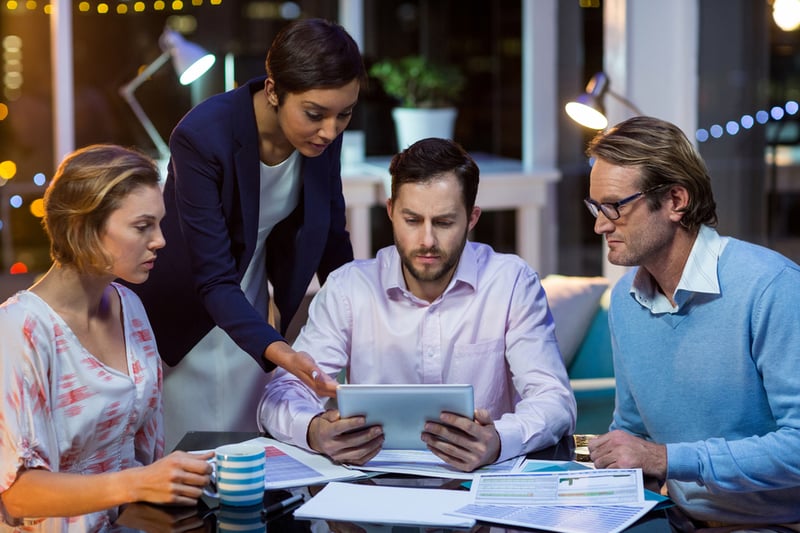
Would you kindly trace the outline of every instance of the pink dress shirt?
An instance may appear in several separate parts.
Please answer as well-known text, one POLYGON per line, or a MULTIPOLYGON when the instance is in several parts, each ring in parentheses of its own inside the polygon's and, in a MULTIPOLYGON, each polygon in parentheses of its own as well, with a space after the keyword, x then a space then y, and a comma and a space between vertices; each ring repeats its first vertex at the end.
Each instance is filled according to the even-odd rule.
MULTIPOLYGON (((380 250, 375 259, 352 261, 332 273, 311 304, 308 321, 293 347, 311 354, 325 372, 334 377, 344 368, 349 383, 472 383, 476 408, 489 409, 501 439, 500 461, 552 445, 575 429, 576 405, 554 333, 554 324, 538 276, 519 256, 495 253, 488 245, 467 242, 454 276, 444 293, 432 303, 419 299, 406 290, 399 255, 394 245, 380 250)), ((259 422, 273 437, 309 449, 305 435, 311 419, 324 410, 324 402, 290 373, 278 368, 259 405, 259 422)))

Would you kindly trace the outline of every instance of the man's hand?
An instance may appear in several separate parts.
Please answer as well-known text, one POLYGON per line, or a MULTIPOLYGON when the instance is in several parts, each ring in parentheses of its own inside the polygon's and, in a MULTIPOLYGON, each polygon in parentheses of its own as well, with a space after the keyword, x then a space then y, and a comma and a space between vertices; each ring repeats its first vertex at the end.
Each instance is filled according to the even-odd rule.
POLYGON ((365 417, 361 416, 346 418, 340 418, 338 410, 330 410, 313 418, 308 429, 307 438, 309 446, 314 450, 324 454, 339 463, 358 465, 364 464, 374 457, 381 449, 384 440, 382 426, 365 426, 365 417))
POLYGON ((647 441, 620 430, 615 430, 590 440, 588 444, 591 459, 597 468, 641 468, 644 475, 650 476, 663 481, 666 477, 667 463, 667 457, 666 446, 647 441))
POLYGON ((319 397, 335 397, 338 383, 319 368, 313 358, 305 352, 296 352, 284 342, 275 342, 270 344, 264 354, 265 358, 298 377, 302 382, 313 390, 319 397))
POLYGON ((440 416, 441 423, 429 421, 425 424, 421 439, 434 454, 449 464, 462 471, 469 472, 493 462, 499 457, 500 449, 500 438, 494 426, 493 421, 488 411, 484 409, 477 409, 474 420, 451 413, 443 412, 440 416))

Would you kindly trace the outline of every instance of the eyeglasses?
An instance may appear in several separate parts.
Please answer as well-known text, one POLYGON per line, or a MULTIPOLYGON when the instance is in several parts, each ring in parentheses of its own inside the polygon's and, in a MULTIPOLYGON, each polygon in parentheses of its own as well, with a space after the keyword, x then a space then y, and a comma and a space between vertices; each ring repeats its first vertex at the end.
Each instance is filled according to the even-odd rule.
POLYGON ((596 218, 601 211, 608 220, 616 220, 620 218, 621 214, 618 208, 633 202, 642 197, 654 191, 667 185, 668 184, 660 184, 644 191, 641 191, 616 202, 611 202, 601 203, 589 197, 583 200, 590 213, 596 218))

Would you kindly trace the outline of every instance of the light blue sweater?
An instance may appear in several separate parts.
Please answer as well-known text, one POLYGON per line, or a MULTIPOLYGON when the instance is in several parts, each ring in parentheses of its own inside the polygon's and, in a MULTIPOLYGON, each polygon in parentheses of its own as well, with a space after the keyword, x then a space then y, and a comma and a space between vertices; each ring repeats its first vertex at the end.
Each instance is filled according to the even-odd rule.
POLYGON ((667 480, 670 497, 694 518, 735 523, 783 523, 800 521, 800 266, 771 250, 731 238, 718 260, 719 295, 696 292, 675 295, 681 304, 677 312, 654 314, 635 299, 629 290, 638 269, 628 272, 613 289, 609 320, 612 336, 617 387, 616 409, 611 429, 622 429, 654 442, 667 445, 668 465, 667 480))

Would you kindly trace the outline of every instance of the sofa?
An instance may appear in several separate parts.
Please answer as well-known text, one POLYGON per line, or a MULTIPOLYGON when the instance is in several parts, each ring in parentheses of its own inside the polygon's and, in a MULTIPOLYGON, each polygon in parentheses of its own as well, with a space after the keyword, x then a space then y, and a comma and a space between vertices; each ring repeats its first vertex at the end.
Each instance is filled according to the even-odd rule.
POLYGON ((577 403, 577 415, 576 434, 596 434, 606 432, 612 419, 615 396, 615 384, 610 333, 608 326, 608 308, 610 297, 609 281, 603 277, 591 277, 550 275, 543 278, 542 282, 556 327, 556 333, 577 403))

